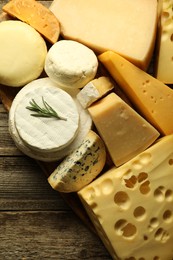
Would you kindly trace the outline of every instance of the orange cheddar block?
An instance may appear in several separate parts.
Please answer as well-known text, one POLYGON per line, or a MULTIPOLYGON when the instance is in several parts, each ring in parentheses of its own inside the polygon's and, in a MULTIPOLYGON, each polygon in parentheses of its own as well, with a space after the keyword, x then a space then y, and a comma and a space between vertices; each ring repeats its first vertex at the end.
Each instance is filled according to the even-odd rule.
POLYGON ((48 8, 44 6, 40 3, 34 0, 12 0, 7 3, 7 4, 3 6, 2 10, 13 17, 17 18, 18 19, 29 24, 30 25, 34 28, 47 39, 50 43, 54 44, 58 39, 60 34, 60 25, 58 20, 55 16, 48 8))

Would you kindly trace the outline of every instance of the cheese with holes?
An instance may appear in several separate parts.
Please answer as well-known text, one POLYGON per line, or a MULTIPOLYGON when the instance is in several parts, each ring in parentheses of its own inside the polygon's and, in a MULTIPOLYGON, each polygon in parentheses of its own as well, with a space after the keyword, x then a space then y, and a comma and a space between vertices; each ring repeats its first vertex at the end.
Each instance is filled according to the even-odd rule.
POLYGON ((50 176, 49 175, 48 181, 52 188, 60 192, 64 192, 66 193, 71 192, 75 192, 87 185, 100 174, 105 164, 106 160, 106 152, 104 144, 100 137, 94 131, 90 131, 84 139, 80 146, 76 149, 62 161, 50 176))
MULTIPOLYGON (((75 127, 71 121, 73 127, 73 131, 74 137, 68 145, 64 145, 58 148, 59 145, 58 142, 62 142, 61 138, 64 139, 64 132, 61 127, 58 129, 52 128, 52 123, 55 123, 50 117, 51 122, 43 128, 43 125, 41 130, 39 126, 36 131, 37 135, 39 135, 38 131, 45 131, 45 127, 48 128, 51 123, 50 134, 52 137, 52 131, 54 132, 53 136, 50 140, 43 143, 42 139, 45 140, 45 137, 43 135, 43 139, 38 138, 39 141, 35 142, 33 141, 35 137, 35 131, 31 131, 33 132, 29 138, 25 136, 28 133, 23 133, 23 128, 20 130, 20 122, 17 129, 16 118, 16 109, 20 109, 18 107, 23 101, 29 93, 33 93, 33 91, 39 94, 42 88, 44 92, 43 97, 51 92, 57 93, 58 89, 57 84, 55 84, 48 78, 41 78, 31 82, 21 89, 15 97, 11 106, 9 114, 9 130, 10 134, 16 145, 23 153, 35 159, 43 161, 55 161, 61 159, 70 153, 79 146, 91 128, 92 126, 92 121, 90 116, 88 112, 82 108, 82 107, 75 97, 75 94, 68 93, 74 102, 70 102, 73 108, 68 111, 68 103, 66 108, 60 111, 62 116, 66 117, 74 107, 74 114, 70 120, 75 120, 77 125, 77 117, 78 119, 78 125, 77 132, 74 131, 75 127), (60 130, 62 130, 61 137, 57 138, 60 130), (78 117, 76 113, 77 108, 78 117), (34 138, 31 140, 30 138, 34 138)), ((56 97, 51 97, 50 104, 54 100, 53 102, 57 103, 55 100, 56 97)), ((31 117, 29 121, 30 123, 35 118, 31 117)), ((60 104, 56 104, 54 108, 61 105, 61 101, 60 104)), ((29 130, 24 126, 24 129, 28 132, 29 130)), ((66 122, 55 122, 58 124, 66 122)), ((43 122, 47 121, 45 117, 43 122)), ((25 107, 29 104, 25 103, 25 107)), ((30 111, 24 111, 28 113, 30 111)), ((40 105, 42 106, 42 101, 40 105)), ((66 129, 65 131, 70 131, 66 129)))
POLYGON ((88 107, 97 100, 101 98, 113 90, 114 86, 113 82, 111 81, 109 77, 102 76, 91 81, 86 85, 83 88, 77 95, 77 98, 83 107, 86 108, 88 107))
POLYGON ((43 70, 44 66, 45 59, 47 54, 47 48, 46 44, 44 40, 38 32, 33 28, 24 22, 13 20, 5 21, 0 23, 0 77, 0 84, 14 87, 18 87, 22 86, 35 79, 39 77, 43 70))
POLYGON ((80 88, 82 87, 95 77, 97 70, 98 66, 98 62, 97 57, 93 51, 86 46, 78 42, 70 40, 61 40, 56 43, 50 48, 46 57, 45 64, 45 71, 52 81, 56 82, 59 86, 71 88, 80 88))
POLYGON ((164 137, 158 142, 119 168, 113 168, 82 189, 78 194, 92 221, 95 226, 100 237, 111 255, 113 259, 119 259, 123 260, 132 259, 136 260, 139 259, 157 259, 164 260, 172 259, 173 253, 173 184, 172 180, 173 176, 173 135, 164 137))
POLYGON ((155 73, 155 77, 163 82, 167 84, 172 84, 173 82, 173 30, 172 22, 173 10, 173 1, 171 0, 162 0, 161 10, 159 26, 158 26, 157 47, 157 52, 155 62, 156 71, 155 73))
POLYGON ((58 20, 54 14, 46 7, 40 3, 34 0, 12 0, 3 6, 2 10, 4 11, 10 15, 19 19, 20 20, 29 24, 45 37, 49 42, 54 43, 58 40, 60 33, 60 25, 58 20))
POLYGON ((119 55, 113 52, 109 51, 99 55, 99 59, 104 65, 110 73, 115 80, 126 94, 139 112, 160 132, 165 135, 173 133, 173 91, 166 85, 145 72, 141 70, 131 63, 119 55))
POLYGON ((61 25, 61 34, 66 39, 76 40, 84 44, 99 53, 109 50, 116 51, 140 67, 146 69, 151 58, 155 40, 157 17, 157 0, 147 1, 149 0, 101 0, 92 0, 88 1, 84 0, 54 0, 50 7, 50 9, 57 17, 61 25))
POLYGON ((114 93, 112 93, 107 96, 88 108, 90 114, 97 129, 106 145, 110 155, 115 165, 118 166, 126 162, 144 150, 154 142, 158 138, 159 134, 157 130, 153 127, 144 119, 138 114, 128 105, 119 97, 114 93))

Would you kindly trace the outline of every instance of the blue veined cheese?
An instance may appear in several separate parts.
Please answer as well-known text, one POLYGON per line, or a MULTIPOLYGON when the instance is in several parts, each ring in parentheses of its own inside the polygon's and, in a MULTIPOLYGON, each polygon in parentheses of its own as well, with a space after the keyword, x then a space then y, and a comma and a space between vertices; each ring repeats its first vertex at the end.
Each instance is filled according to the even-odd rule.
POLYGON ((173 255, 173 174, 173 134, 162 138, 149 148, 134 158, 118 168, 115 167, 104 173, 94 181, 78 192, 78 194, 92 221, 95 226, 100 237, 111 255, 113 259, 119 259, 123 260, 132 259, 136 260, 143 259, 149 260, 153 259, 165 260, 172 259, 173 255))
POLYGON ((85 137, 92 126, 92 121, 90 116, 88 112, 82 108, 82 107, 75 97, 76 93, 70 93, 70 90, 69 92, 75 103, 78 111, 79 117, 79 121, 78 130, 76 135, 74 139, 70 144, 63 148, 56 151, 52 151, 46 152, 44 150, 40 150, 40 151, 32 149, 32 147, 28 145, 28 147, 24 141, 23 141, 18 132, 15 123, 15 112, 16 108, 25 95, 29 92, 34 89, 36 90, 40 88, 42 85, 42 87, 47 86, 54 89, 57 89, 58 85, 54 83, 48 78, 42 78, 34 81, 28 84, 23 88, 20 91, 16 96, 12 104, 9 114, 9 131, 13 140, 18 148, 25 154, 35 159, 43 161, 54 161, 59 160, 66 156, 67 155, 79 146, 85 137))
POLYGON ((88 107, 97 100, 101 98, 110 92, 114 87, 113 83, 110 79, 109 77, 102 76, 91 81, 83 87, 81 91, 77 94, 77 98, 83 107, 83 108, 87 108, 88 107))
POLYGON ((105 164, 106 160, 106 150, 104 144, 102 140, 96 133, 91 130, 84 139, 80 146, 64 159, 49 177, 48 181, 52 188, 60 192, 75 192, 79 190, 91 182, 102 170, 105 164))

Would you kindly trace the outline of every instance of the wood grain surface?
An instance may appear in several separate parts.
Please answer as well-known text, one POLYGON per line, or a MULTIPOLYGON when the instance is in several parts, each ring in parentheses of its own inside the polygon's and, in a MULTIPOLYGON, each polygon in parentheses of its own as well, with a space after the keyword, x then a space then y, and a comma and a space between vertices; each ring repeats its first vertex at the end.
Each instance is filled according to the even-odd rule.
MULTIPOLYGON (((68 196, 62 197, 62 195, 52 189, 48 183, 45 174, 38 163, 22 154, 15 146, 8 132, 8 113, 0 99, 0 260, 30 260, 40 259, 44 260, 59 259, 69 260, 82 259, 99 259, 107 260, 111 259, 107 251, 104 247, 98 236, 87 227, 86 219, 83 220, 83 215, 79 216, 80 212, 76 215, 69 205, 74 202, 68 196)), ((44 5, 49 6, 52 1, 41 1, 44 5)), ((0 10, 4 4, 8 1, 0 1, 0 10)), ((16 90, 10 92, 13 96, 16 90)), ((1 95, 1 99, 7 96, 1 95)))

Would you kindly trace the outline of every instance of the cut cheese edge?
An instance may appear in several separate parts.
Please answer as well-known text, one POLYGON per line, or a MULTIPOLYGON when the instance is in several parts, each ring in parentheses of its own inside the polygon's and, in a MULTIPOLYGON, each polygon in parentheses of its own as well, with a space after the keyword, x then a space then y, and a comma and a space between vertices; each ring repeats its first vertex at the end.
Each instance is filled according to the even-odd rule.
POLYGON ((101 100, 96 102, 95 104, 88 108, 89 112, 98 131, 104 142, 115 165, 118 166, 126 162, 131 159, 138 154, 143 151, 148 147, 158 138, 159 134, 157 130, 138 114, 128 105, 120 98, 114 93, 111 93, 101 100))
POLYGON ((31 89, 26 93, 16 107, 15 112, 14 120, 16 128, 20 137, 26 145, 37 151, 48 152, 46 153, 60 150, 69 145, 73 141, 77 134, 79 122, 79 114, 75 103, 72 97, 68 93, 63 90, 59 88, 54 88, 46 84, 39 87, 31 89), (49 117, 51 118, 43 117, 39 117, 31 116, 37 114, 27 108, 28 106, 31 107, 30 102, 35 101, 41 108, 45 109, 44 108, 43 98, 48 105, 52 107, 61 118, 49 117))
POLYGON ((162 2, 161 9, 160 20, 158 28, 157 45, 157 49, 155 63, 156 70, 155 73, 155 77, 161 81, 167 84, 172 84, 173 82, 173 43, 172 45, 173 37, 173 28, 172 24, 173 8, 173 1, 171 0, 168 1, 164 0, 162 2))
POLYGON ((111 81, 109 77, 102 76, 91 81, 86 85, 83 87, 81 91, 77 94, 77 98, 83 107, 83 108, 87 108, 88 107, 96 101, 104 96, 110 92, 114 89, 114 85, 112 81, 111 81))
POLYGON ((173 132, 173 95, 173 91, 166 85, 145 72, 141 70, 121 56, 113 52, 109 51, 102 54, 98 57, 99 59, 107 69, 110 73, 114 79, 119 85, 129 98, 136 108, 158 131, 164 135, 172 134, 173 132))
POLYGON ((17 18, 22 21, 27 23, 37 30, 37 31, 45 37, 49 42, 53 43, 57 42, 58 39, 60 34, 60 25, 58 20, 54 14, 46 7, 37 1, 33 0, 12 0, 3 6, 2 10, 12 16, 17 18))
POLYGON ((95 226, 100 237, 111 255, 113 259, 163 259, 172 259, 173 253, 173 188, 173 182, 169 181, 173 178, 173 135, 164 137, 158 142, 139 155, 134 158, 119 168, 113 168, 82 189, 78 194, 92 221, 95 226))
POLYGON ((108 50, 116 51, 128 59, 135 64, 143 69, 147 68, 152 55, 155 40, 157 19, 157 0, 148 1, 148 0, 104 0, 92 0, 88 1, 82 0, 54 0, 49 9, 55 14, 61 25, 61 33, 64 38, 79 41, 92 49, 98 53, 101 53, 108 50))
POLYGON ((84 139, 80 146, 76 149, 62 161, 50 176, 49 175, 48 181, 52 188, 60 192, 65 192, 65 193, 78 191, 95 179, 102 170, 105 164, 106 160, 106 152, 104 144, 100 137, 93 131, 90 131, 84 139))
POLYGON ((57 84, 53 83, 48 77, 46 78, 41 78, 31 82, 21 89, 14 99, 9 113, 9 132, 14 142, 18 148, 20 150, 25 154, 28 156, 37 160, 48 162, 60 160, 66 156, 70 153, 80 145, 92 126, 92 121, 90 116, 88 112, 82 108, 82 107, 75 97, 75 93, 68 93, 73 96, 72 97, 77 107, 79 115, 79 122, 78 131, 76 136, 74 140, 66 147, 60 150, 51 152, 45 152, 44 150, 40 150, 39 152, 26 145, 21 138, 17 131, 14 118, 15 118, 15 112, 16 108, 26 94, 32 90, 35 89, 42 87, 46 85, 55 89, 57 89, 57 84))

